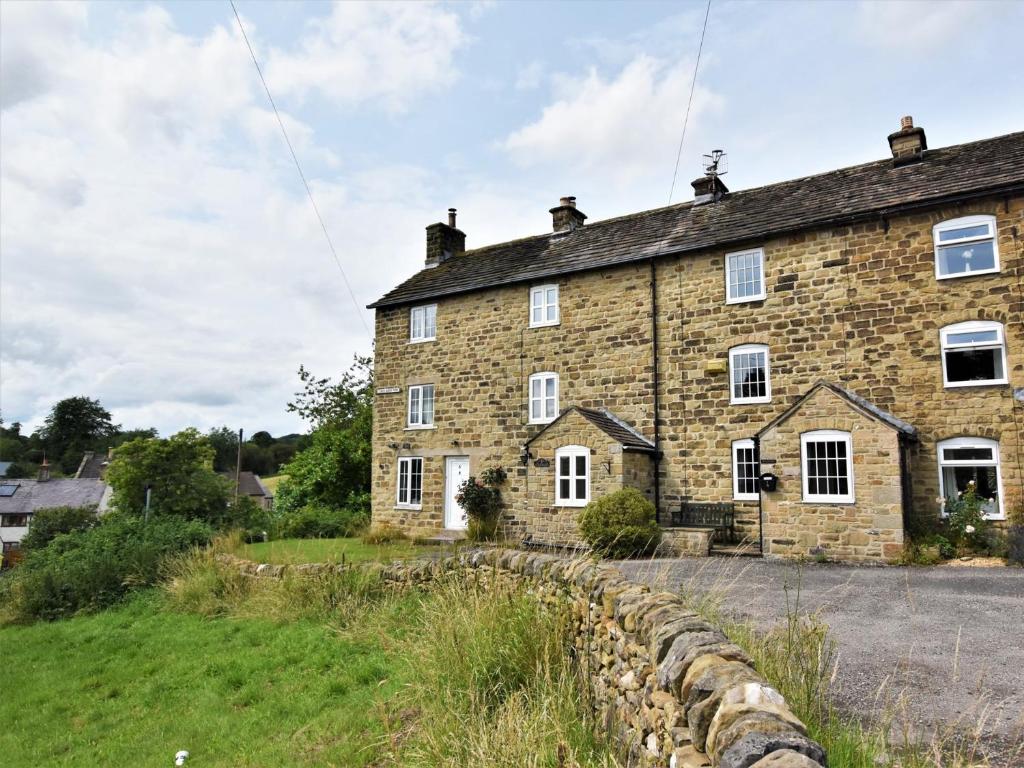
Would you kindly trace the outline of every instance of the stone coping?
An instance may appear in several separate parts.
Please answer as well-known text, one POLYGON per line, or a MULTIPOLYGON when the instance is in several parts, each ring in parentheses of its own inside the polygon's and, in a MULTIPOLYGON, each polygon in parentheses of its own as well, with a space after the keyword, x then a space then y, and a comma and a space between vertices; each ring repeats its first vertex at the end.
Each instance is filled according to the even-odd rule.
POLYGON ((221 554, 217 559, 255 577, 276 578, 338 572, 345 568, 372 568, 385 580, 400 585, 427 585, 438 578, 471 577, 479 584, 525 584, 549 609, 566 611, 572 620, 574 657, 589 686, 597 729, 612 737, 630 766, 753 768, 818 768, 827 765, 824 749, 808 736, 806 727, 789 709, 782 695, 756 671, 748 655, 719 629, 686 607, 677 595, 666 592, 652 593, 647 585, 629 581, 616 567, 586 558, 567 558, 551 554, 494 548, 468 551, 442 559, 342 566, 329 564, 279 565, 261 564, 221 554))

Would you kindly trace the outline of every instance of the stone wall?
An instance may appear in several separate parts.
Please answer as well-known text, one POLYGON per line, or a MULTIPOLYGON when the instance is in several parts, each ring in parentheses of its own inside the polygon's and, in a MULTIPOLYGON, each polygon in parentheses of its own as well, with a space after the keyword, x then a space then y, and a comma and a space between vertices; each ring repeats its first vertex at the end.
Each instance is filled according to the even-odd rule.
POLYGON ((835 559, 862 561, 895 560, 902 551, 903 533, 900 445, 898 433, 892 428, 856 410, 835 392, 823 387, 816 391, 789 417, 761 435, 761 461, 774 460, 762 467, 779 477, 777 491, 763 494, 764 553, 776 556, 805 554, 813 550, 835 559), (858 503, 840 504, 804 503, 801 470, 801 434, 820 429, 836 430, 851 433, 853 485, 858 503))
MULTIPOLYGON (((1024 198, 995 198, 745 244, 764 248, 767 298, 758 302, 725 304, 724 255, 740 246, 658 259, 656 271, 659 352, 662 507, 666 509, 686 500, 714 502, 732 499, 731 443, 752 436, 821 379, 835 381, 919 429, 919 442, 909 456, 913 485, 913 514, 935 519, 939 489, 936 442, 954 436, 978 436, 999 440, 1005 509, 1009 510, 1024 486, 1024 421, 1012 389, 1024 387, 1024 294, 1016 287, 1024 271, 1024 256, 1011 230, 1024 224, 1024 198), (1009 385, 944 389, 938 328, 973 319, 996 320, 1005 326, 1009 385), (971 214, 993 214, 997 220, 1000 273, 936 281, 932 225, 971 214), (770 346, 772 402, 741 406, 729 403, 728 349, 747 342, 770 346)), ((529 282, 438 300, 437 342, 408 343, 409 307, 377 310, 376 383, 381 387, 400 387, 398 394, 380 394, 375 401, 373 516, 420 534, 443 526, 444 455, 469 455, 472 473, 496 463, 512 470, 504 492, 521 527, 531 524, 522 514, 540 514, 523 502, 533 483, 535 467, 518 465, 520 447, 541 428, 527 423, 527 379, 532 372, 553 371, 560 374, 560 404, 605 408, 653 439, 653 387, 650 265, 645 263, 559 277, 561 325, 529 329, 529 282), (400 454, 425 457, 424 508, 412 511, 395 509, 396 463, 400 454), (405 430, 405 409, 408 384, 436 384, 435 430, 405 430)), ((736 502, 738 528, 757 539, 757 502, 736 502)))
MULTIPOLYGON (((746 654, 718 629, 687 609, 673 593, 652 593, 648 587, 626 580, 615 567, 586 560, 497 549, 473 551, 443 560, 400 563, 380 567, 384 579, 402 584, 425 584, 442 577, 470 577, 479 582, 522 583, 551 609, 568 612, 574 636, 572 652, 587 683, 598 732, 611 735, 629 766, 668 766, 690 768, 711 765, 726 768, 819 768, 827 763, 822 747, 808 737, 805 727, 788 708, 782 696, 756 672, 746 654)), ((255 576, 278 577, 339 566, 269 566, 227 558, 228 562, 255 576)))

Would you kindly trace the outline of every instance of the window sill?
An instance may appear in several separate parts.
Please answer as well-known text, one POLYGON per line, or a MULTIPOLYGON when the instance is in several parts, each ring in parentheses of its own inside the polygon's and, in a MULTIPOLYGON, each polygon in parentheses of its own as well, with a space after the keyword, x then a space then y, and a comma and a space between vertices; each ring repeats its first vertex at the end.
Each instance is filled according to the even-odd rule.
POLYGON ((403 505, 399 504, 394 506, 394 510, 409 511, 422 511, 422 505, 403 505))
POLYGON ((760 496, 757 494, 750 495, 733 495, 733 501, 740 502, 755 502, 759 500, 760 496))
POLYGON ((958 382, 944 382, 944 388, 949 389, 957 389, 975 387, 992 387, 1005 386, 1009 383, 1006 378, 1001 380, 988 380, 980 381, 958 382))
POLYGON ((956 273, 944 275, 936 274, 936 280, 943 280, 963 278, 987 275, 1000 273, 1001 269, 997 266, 996 268, 966 272, 956 273))
POLYGON ((726 304, 729 305, 758 302, 766 300, 766 294, 739 298, 726 298, 726 304))
POLYGON ((560 320, 558 321, 547 322, 539 323, 530 323, 529 327, 530 329, 550 327, 556 327, 560 325, 560 320))
POLYGON ((409 345, 429 343, 437 341, 436 336, 431 338, 417 339, 410 339, 408 342, 409 345))
POLYGON ((771 404, 771 396, 764 398, 736 399, 730 399, 730 405, 750 405, 771 404))
POLYGON ((581 508, 586 507, 589 502, 585 501, 559 501, 555 500, 554 506, 560 508, 581 508))
POLYGON ((532 420, 528 421, 528 425, 547 425, 552 423, 557 417, 552 418, 543 420, 532 420))
POLYGON ((412 426, 407 426, 403 431, 423 431, 436 429, 436 425, 416 425, 412 426))
POLYGON ((802 503, 806 504, 810 504, 830 506, 848 506, 857 504, 855 498, 838 498, 832 497, 816 498, 802 497, 802 503))

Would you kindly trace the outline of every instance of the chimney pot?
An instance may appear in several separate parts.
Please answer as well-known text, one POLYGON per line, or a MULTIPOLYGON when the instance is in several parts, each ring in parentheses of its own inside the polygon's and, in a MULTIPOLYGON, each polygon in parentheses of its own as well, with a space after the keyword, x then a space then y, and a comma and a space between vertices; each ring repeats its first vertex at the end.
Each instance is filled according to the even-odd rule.
POLYGON ((50 480, 50 466, 48 460, 44 458, 39 469, 37 478, 39 482, 46 482, 50 480))
POLYGON ((553 233, 567 233, 583 226, 587 216, 577 209, 575 196, 565 196, 560 198, 559 205, 549 210, 552 215, 553 233))
POLYGON ((456 226, 456 216, 457 210, 454 208, 448 208, 448 225, 453 228, 457 227, 456 226))
POLYGON ((901 120, 900 130, 887 136, 893 158, 894 166, 900 166, 922 159, 923 151, 927 149, 927 144, 924 129, 920 127, 914 127, 912 116, 904 116, 901 120))

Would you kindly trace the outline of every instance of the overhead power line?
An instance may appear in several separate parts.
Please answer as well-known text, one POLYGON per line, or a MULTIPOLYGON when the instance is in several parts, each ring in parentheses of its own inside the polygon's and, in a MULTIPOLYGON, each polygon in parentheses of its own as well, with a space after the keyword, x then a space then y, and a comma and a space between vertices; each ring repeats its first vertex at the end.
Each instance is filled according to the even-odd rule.
POLYGON ((373 335, 370 330, 343 266, 331 239, 327 228, 314 199, 311 189, 289 137, 279 111, 274 100, 234 2, 234 0, 229 0, 233 13, 274 113, 287 146, 323 233, 331 253, 344 282, 357 314, 369 339, 373 343, 373 335))
POLYGON ((708 0, 693 75, 679 144, 677 154, 668 203, 671 204, 677 179, 678 170, 690 112, 695 89, 695 85, 697 77, 708 20, 711 6, 711 0, 708 0))

